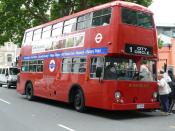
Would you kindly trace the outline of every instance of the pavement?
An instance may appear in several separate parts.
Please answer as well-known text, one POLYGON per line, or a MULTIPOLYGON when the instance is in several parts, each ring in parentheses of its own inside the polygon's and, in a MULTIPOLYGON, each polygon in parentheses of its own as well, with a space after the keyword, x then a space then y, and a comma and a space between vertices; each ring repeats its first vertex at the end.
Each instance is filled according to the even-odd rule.
POLYGON ((174 105, 172 112, 175 113, 175 107, 174 105))

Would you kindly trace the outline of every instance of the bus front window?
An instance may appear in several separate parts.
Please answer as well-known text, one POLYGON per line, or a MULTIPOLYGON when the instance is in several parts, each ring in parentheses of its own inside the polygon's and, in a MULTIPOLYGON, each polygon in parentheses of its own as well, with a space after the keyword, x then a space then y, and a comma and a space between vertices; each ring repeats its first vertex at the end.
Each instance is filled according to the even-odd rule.
POLYGON ((136 64, 133 59, 121 58, 110 57, 106 57, 104 73, 104 79, 109 80, 132 80, 134 77, 137 72, 138 74, 138 70, 136 64))
MULTIPOLYGON (((105 60, 104 75, 104 79, 107 80, 125 80, 142 81, 155 81, 156 79, 156 62, 152 60, 142 60, 140 66, 133 60, 135 59, 128 58, 106 57, 105 60)), ((139 63, 138 61, 137 63, 139 63)))

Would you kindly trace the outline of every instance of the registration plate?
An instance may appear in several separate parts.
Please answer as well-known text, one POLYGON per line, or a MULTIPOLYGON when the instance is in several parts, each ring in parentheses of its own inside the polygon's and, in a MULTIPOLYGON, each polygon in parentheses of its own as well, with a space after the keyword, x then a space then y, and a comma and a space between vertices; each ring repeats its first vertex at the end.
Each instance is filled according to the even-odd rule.
POLYGON ((137 104, 137 107, 135 108, 140 109, 144 109, 144 104, 137 104))

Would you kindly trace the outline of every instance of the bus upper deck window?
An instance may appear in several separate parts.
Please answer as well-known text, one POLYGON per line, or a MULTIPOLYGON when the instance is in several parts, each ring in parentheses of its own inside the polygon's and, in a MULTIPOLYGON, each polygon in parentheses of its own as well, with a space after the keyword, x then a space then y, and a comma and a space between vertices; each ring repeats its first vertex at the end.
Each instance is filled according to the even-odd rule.
POLYGON ((121 13, 122 21, 123 23, 136 26, 140 26, 146 28, 153 28, 153 23, 152 14, 147 13, 140 11, 138 11, 126 8, 122 8, 122 15, 121 13))
POLYGON ((36 41, 41 39, 41 33, 42 29, 38 29, 34 31, 33 41, 36 41))
POLYGON ((76 22, 77 18, 72 18, 72 19, 65 21, 64 26, 63 33, 70 33, 76 30, 76 22))
POLYGON ((29 31, 31 32, 26 32, 25 37, 25 42, 23 42, 27 44, 30 43, 32 41, 33 33, 33 31, 29 31))
POLYGON ((92 26, 99 26, 104 25, 102 26, 107 25, 110 23, 111 13, 111 8, 108 8, 104 9, 93 12, 92 26))
POLYGON ((63 22, 59 22, 59 23, 54 24, 52 30, 52 37, 58 36, 62 34, 63 24, 63 22))
POLYGON ((43 28, 42 33, 42 39, 45 38, 49 38, 51 34, 51 27, 52 29, 51 25, 49 26, 47 26, 43 28))
POLYGON ((90 27, 91 25, 91 13, 89 13, 78 17, 77 24, 77 30, 85 29, 90 27))

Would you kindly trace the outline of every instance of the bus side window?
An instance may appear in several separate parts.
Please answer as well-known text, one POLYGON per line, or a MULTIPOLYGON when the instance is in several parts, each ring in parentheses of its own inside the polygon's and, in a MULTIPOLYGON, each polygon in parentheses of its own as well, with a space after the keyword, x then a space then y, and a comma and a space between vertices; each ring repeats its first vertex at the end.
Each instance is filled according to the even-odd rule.
POLYGON ((75 18, 73 18, 64 22, 64 26, 63 33, 65 34, 70 33, 76 30, 76 20, 78 19, 75 18))
POLYGON ((24 41, 25 44, 30 44, 31 41, 32 43, 33 31, 29 31, 31 32, 26 32, 25 37, 25 41, 24 39, 25 43, 24 41))
POLYGON ((41 28, 34 31, 33 41, 36 41, 41 39, 41 35, 42 29, 41 28))
POLYGON ((38 60, 37 71, 38 72, 43 72, 43 68, 44 62, 43 60, 38 60))
POLYGON ((21 70, 23 72, 28 72, 29 70, 29 63, 28 65, 29 61, 22 61, 22 65, 21 70))
POLYGON ((51 34, 51 30, 52 26, 50 25, 51 26, 47 26, 43 28, 42 33, 42 39, 49 38, 51 34))
POLYGON ((91 16, 92 18, 91 13, 88 13, 84 15, 78 17, 77 24, 77 30, 80 30, 88 28, 91 26, 91 16))
POLYGON ((104 58, 102 57, 93 57, 95 58, 91 58, 90 72, 90 77, 93 78, 97 78, 96 75, 96 71, 97 67, 99 67, 103 68, 104 66, 104 58))
POLYGON ((86 59, 84 58, 73 58, 72 65, 72 72, 75 73, 84 73, 86 70, 86 59))
POLYGON ((36 60, 32 60, 30 61, 29 62, 29 71, 32 72, 36 72, 37 65, 36 67, 37 64, 37 61, 36 60))
POLYGON ((110 24, 108 23, 110 23, 111 15, 111 11, 112 13, 111 8, 107 8, 93 12, 92 25, 93 27, 98 26, 104 25, 103 26, 110 24))
POLYGON ((52 32, 52 37, 54 37, 58 36, 62 34, 63 24, 63 22, 59 22, 61 23, 57 23, 53 25, 52 32))
POLYGON ((70 73, 71 72, 72 64, 72 58, 64 58, 62 61, 62 72, 65 73, 70 73))

